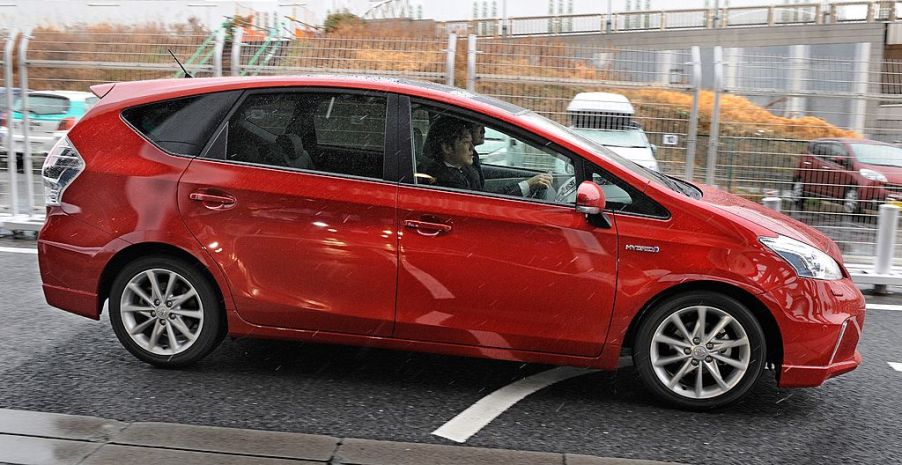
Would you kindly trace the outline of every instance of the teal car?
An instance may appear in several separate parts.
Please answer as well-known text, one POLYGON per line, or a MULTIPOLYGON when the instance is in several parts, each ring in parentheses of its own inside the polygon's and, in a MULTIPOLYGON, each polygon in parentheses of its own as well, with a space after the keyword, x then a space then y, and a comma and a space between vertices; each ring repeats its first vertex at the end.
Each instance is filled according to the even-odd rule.
MULTIPOLYGON (((28 94, 27 104, 29 116, 29 144, 32 155, 42 155, 48 153, 53 146, 64 136, 98 99, 92 94, 88 92, 72 91, 36 91, 28 94)), ((22 98, 18 97, 13 105, 12 118, 12 147, 17 154, 22 154, 24 150, 24 137, 22 133, 24 115, 22 98)), ((9 139, 5 120, 8 113, 4 115, 2 127, 0 131, 0 151, 8 153, 9 139)))

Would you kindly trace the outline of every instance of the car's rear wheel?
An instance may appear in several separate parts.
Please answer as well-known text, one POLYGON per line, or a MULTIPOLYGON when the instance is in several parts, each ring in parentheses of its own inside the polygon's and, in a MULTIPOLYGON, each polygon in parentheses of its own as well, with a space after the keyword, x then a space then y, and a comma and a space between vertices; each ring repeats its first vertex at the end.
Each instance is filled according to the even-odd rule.
POLYGON ((639 327, 633 351, 634 363, 643 381, 654 394, 667 402, 683 408, 696 409, 708 409, 721 407, 736 402, 748 393, 760 377, 766 361, 766 348, 763 330, 753 314, 741 303, 725 295, 709 292, 693 292, 668 299, 652 309, 639 327))
POLYGON ((124 347, 141 360, 160 367, 173 368, 187 366, 203 358, 219 344, 224 334, 224 325, 221 306, 209 280, 194 267, 176 258, 165 256, 156 256, 139 259, 126 266, 118 275, 112 285, 109 302, 110 318, 115 334, 124 347))

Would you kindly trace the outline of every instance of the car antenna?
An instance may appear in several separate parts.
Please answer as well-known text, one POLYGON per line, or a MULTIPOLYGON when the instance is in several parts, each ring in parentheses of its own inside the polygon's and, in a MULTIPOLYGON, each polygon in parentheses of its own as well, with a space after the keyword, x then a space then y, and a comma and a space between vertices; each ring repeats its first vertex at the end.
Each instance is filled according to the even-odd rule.
POLYGON ((166 49, 179 66, 183 72, 186 78, 193 78, 193 74, 192 76, 185 68, 179 60, 170 49, 166 49))

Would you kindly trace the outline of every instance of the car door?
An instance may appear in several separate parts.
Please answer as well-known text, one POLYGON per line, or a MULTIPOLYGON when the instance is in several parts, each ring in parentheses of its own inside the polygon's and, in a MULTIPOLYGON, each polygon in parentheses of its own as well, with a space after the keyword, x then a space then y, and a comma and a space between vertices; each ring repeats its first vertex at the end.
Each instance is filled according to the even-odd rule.
POLYGON ((849 171, 849 159, 846 151, 842 144, 836 142, 826 143, 826 155, 819 160, 820 164, 820 182, 822 194, 830 198, 839 199, 843 198, 847 187, 851 181, 851 177, 849 171))
MULTIPOLYGON (((588 356, 600 353, 612 312, 617 273, 617 234, 615 224, 605 229, 588 224, 586 217, 575 210, 571 196, 536 199, 428 184, 430 177, 418 172, 411 153, 413 144, 399 144, 410 162, 400 168, 407 171, 399 191, 400 244, 397 316, 395 334, 397 338, 493 348, 588 356)), ((488 130, 499 132, 515 141, 507 147, 530 147, 520 153, 508 153, 504 164, 504 177, 518 173, 517 182, 543 172, 552 172, 555 190, 570 190, 583 161, 549 147, 547 142, 491 120, 482 120, 488 130)), ((475 118, 479 117, 426 102, 413 103, 414 114, 425 109, 444 118, 475 118)), ((485 163, 486 183, 490 182, 491 163, 485 163)), ((430 131, 425 129, 425 147, 430 147, 430 131)), ((409 126, 410 141, 414 138, 409 126)))
POLYGON ((385 138, 387 127, 393 127, 396 96, 336 89, 295 89, 251 91, 238 103, 205 154, 191 163, 179 183, 178 201, 185 224, 223 270, 240 317, 257 325, 380 336, 391 335, 394 316, 397 264, 396 209, 398 183, 385 179, 385 159, 394 138, 385 138))

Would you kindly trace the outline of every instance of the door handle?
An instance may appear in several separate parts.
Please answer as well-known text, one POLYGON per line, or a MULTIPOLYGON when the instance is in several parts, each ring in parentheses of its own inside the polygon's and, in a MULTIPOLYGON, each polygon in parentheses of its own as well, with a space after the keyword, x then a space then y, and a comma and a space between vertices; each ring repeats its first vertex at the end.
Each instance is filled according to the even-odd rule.
POLYGON ((233 208, 237 203, 237 199, 231 195, 225 194, 213 194, 202 191, 195 191, 188 195, 190 200, 202 202, 205 207, 212 210, 223 210, 233 208))
POLYGON ((436 236, 442 233, 447 233, 451 231, 452 227, 450 224, 413 220, 405 220, 404 223, 405 227, 416 230, 420 234, 426 236, 436 236))

